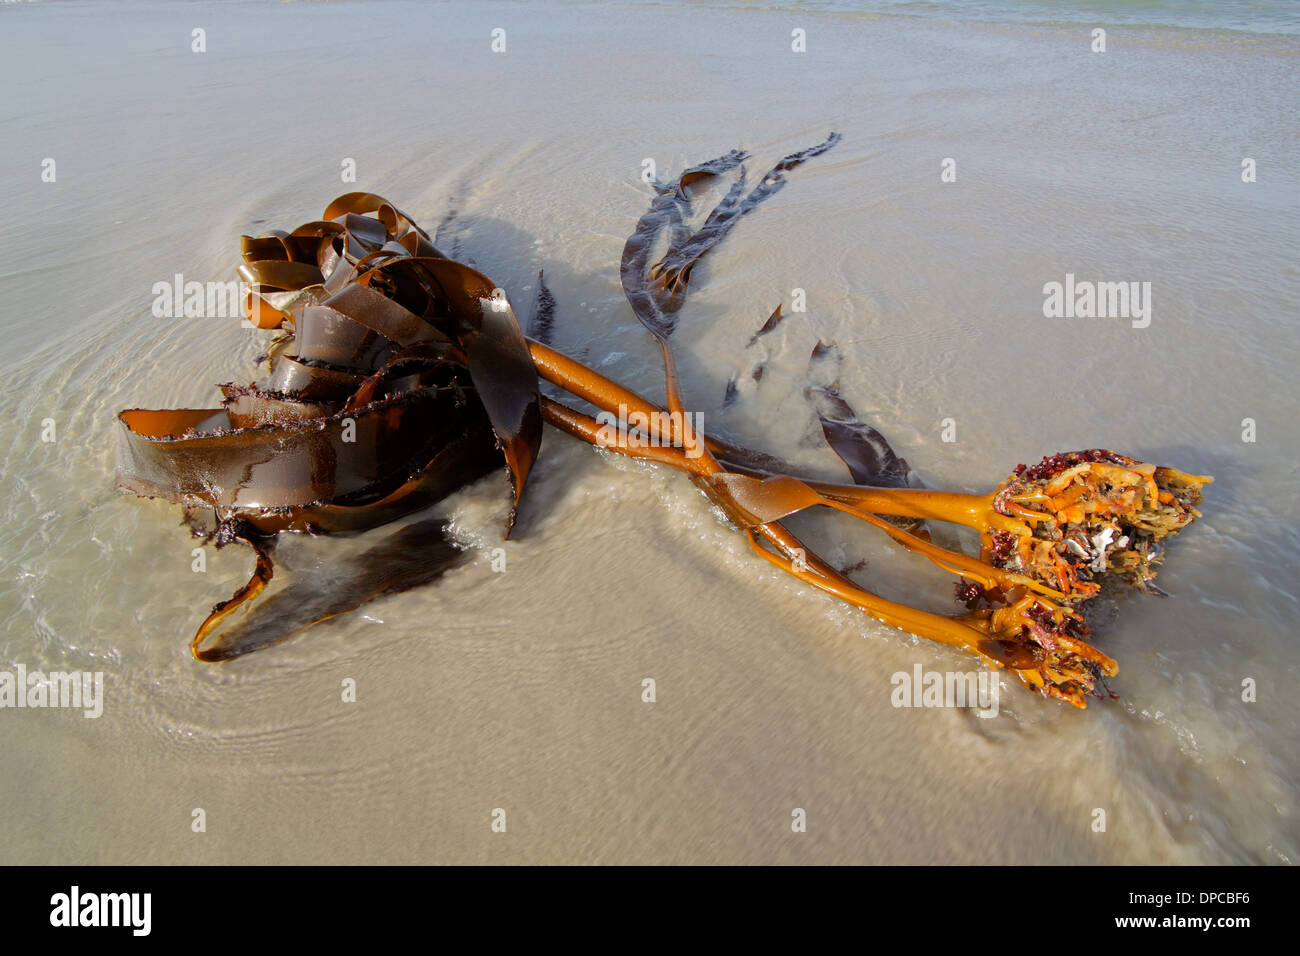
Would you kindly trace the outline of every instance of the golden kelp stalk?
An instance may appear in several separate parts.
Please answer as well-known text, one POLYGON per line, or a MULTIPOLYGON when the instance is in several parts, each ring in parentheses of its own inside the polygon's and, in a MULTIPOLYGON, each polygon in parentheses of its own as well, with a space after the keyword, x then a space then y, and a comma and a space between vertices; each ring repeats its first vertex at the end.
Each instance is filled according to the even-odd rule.
MULTIPOLYGON (((268 352, 269 376, 250 386, 224 385, 219 409, 126 410, 117 484, 127 492, 181 502, 196 529, 200 510, 216 516, 208 535, 220 546, 238 539, 256 551, 256 567, 249 582, 213 609, 194 635, 192 653, 201 660, 225 660, 233 651, 207 643, 225 620, 263 591, 274 574, 273 546, 278 532, 343 533, 375 527, 425 507, 504 463, 514 494, 507 535, 541 442, 543 420, 585 441, 682 470, 720 507, 766 561, 892 626, 972 652, 993 666, 1012 668, 1026 685, 1080 707, 1118 670, 1114 661, 1088 643, 1089 631, 1079 611, 1107 574, 1149 591, 1164 539, 1194 521, 1206 479, 1101 450, 1052 455, 1030 469, 1023 466, 987 497, 908 487, 907 467, 878 432, 857 420, 833 388, 819 390, 819 412, 826 438, 854 474, 855 485, 804 481, 775 458, 697 434, 684 405, 670 343, 695 265, 748 213, 783 187, 786 172, 836 145, 834 133, 825 142, 782 159, 747 192, 743 151, 689 169, 672 183, 655 183, 655 198, 624 247, 620 277, 631 308, 661 346, 667 401, 661 407, 523 333, 505 296, 484 275, 443 255, 409 217, 378 195, 351 192, 330 203, 319 221, 243 241, 241 275, 251 287, 244 311, 258 328, 284 330, 268 352), (886 600, 860 587, 813 552, 780 523, 791 514, 811 507, 828 507, 864 521, 962 579, 955 588, 967 611, 951 618, 886 600), (603 412, 631 411, 642 426, 609 442, 608 424, 539 393, 539 376, 603 412), (698 229, 691 230, 688 185, 739 169, 738 179, 698 229), (973 527, 982 535, 979 559, 932 544, 921 523, 937 520, 973 527)), ((383 593, 383 582, 367 581, 366 595, 383 593)), ((779 307, 755 337, 782 320, 779 307)), ((542 305, 554 304, 539 281, 542 305)))

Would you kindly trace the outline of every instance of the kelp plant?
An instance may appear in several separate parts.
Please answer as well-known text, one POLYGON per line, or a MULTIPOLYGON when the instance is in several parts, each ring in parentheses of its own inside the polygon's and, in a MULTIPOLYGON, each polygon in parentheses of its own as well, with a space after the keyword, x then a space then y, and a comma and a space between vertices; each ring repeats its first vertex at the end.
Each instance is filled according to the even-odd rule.
MULTIPOLYGON (((260 329, 281 331, 264 357, 268 372, 258 383, 222 386, 221 408, 123 411, 118 483, 122 490, 181 503, 192 528, 219 547, 238 540, 253 549, 257 561, 251 580, 214 608, 194 634, 191 651, 199 660, 223 660, 240 651, 212 639, 234 612, 250 605, 272 579, 278 533, 339 534, 375 527, 421 509, 504 464, 513 491, 507 538, 547 423, 590 443, 684 471, 736 526, 761 558, 891 626, 969 651, 993 666, 1009 668, 1029 687, 1082 708, 1088 695, 1103 696, 1117 663, 1092 646, 1080 606, 1097 594, 1106 575, 1150 592, 1163 541, 1195 520, 1203 484, 1212 480, 1098 449, 1052 455, 1030 469, 1022 465, 988 496, 921 489, 880 433, 857 419, 832 385, 811 393, 828 442, 850 468, 854 484, 800 480, 778 459, 696 433, 682 396, 670 341, 696 265, 745 216, 782 188, 788 171, 835 146, 839 135, 828 140, 784 158, 748 189, 744 152, 733 151, 661 184, 622 251, 621 280, 628 303, 661 348, 666 380, 664 405, 654 403, 524 334, 503 292, 484 275, 443 255, 413 219, 377 194, 351 192, 330 203, 319 220, 242 241, 245 316, 260 329), (782 524, 783 518, 812 507, 827 507, 859 519, 960 578, 954 587, 965 612, 947 617, 887 600, 862 588, 807 547, 782 524), (698 229, 691 229, 690 185, 736 171, 736 180, 698 229), (951 522, 978 530, 982 546, 978 558, 931 543, 924 521, 951 522), (628 412, 618 429, 540 392, 540 378, 603 412, 628 412)), ((539 305, 547 328, 553 302, 539 277, 539 305)), ((754 338, 783 320, 779 306, 754 338)))

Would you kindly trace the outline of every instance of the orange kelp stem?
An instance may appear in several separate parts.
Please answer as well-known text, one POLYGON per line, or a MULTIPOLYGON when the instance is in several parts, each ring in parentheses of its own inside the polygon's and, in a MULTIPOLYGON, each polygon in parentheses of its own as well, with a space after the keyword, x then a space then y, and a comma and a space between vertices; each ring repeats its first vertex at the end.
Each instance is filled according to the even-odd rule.
MULTIPOLYGON (((953 618, 917 609, 879 597, 853 583, 807 550, 800 540, 774 521, 756 525, 745 533, 754 550, 776 566, 816 588, 846 601, 880 622, 978 655, 997 665, 1016 668, 1033 667, 1033 659, 1026 650, 998 643, 983 620, 953 618), (759 544, 756 535, 765 538, 781 553, 776 554, 759 544)), ((716 474, 703 458, 689 459, 682 449, 669 446, 635 448, 624 442, 606 446, 598 436, 602 427, 593 419, 549 399, 542 400, 544 420, 578 438, 628 456, 666 464, 705 479, 716 474)), ((941 552, 924 541, 906 542, 907 535, 881 521, 882 528, 910 547, 918 545, 941 552)), ((742 525, 747 523, 745 517, 736 515, 727 496, 710 495, 742 525)), ((955 558, 970 562, 966 556, 945 553, 946 561, 955 558)), ((706 491, 711 490, 708 480, 699 482, 706 491)), ((1109 661, 1108 674, 1118 669, 1109 661)))
MULTIPOLYGON (((945 521, 983 530, 993 520, 993 497, 909 488, 885 488, 807 481, 808 485, 826 497, 873 513, 945 521)), ((662 434, 658 426, 663 408, 584 365, 541 343, 528 339, 528 346, 539 376, 606 412, 617 414, 621 404, 630 412, 639 412, 646 420, 650 437, 666 444, 675 440, 673 434, 662 434)), ((705 435, 702 444, 713 455, 726 461, 730 471, 764 478, 775 473, 732 463, 731 458, 761 457, 755 453, 705 435)))

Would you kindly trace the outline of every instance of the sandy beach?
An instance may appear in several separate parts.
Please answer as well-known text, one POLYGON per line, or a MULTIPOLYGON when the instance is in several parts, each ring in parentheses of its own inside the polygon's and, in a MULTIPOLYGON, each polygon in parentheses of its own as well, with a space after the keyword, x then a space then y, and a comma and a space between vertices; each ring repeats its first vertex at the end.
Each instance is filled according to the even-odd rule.
MULTIPOLYGON (((102 672, 102 715, 64 709, 0 708, 0 863, 814 863, 1289 864, 1300 860, 1300 705, 1287 688, 1300 677, 1296 394, 1300 128, 1295 125, 1300 29, 1283 3, 1196 5, 1190 14, 1074 3, 1068 16, 1043 4, 826 4, 791 9, 747 3, 21 3, 0 5, 0 250, 0 448, 0 670, 102 672), (491 276, 526 318, 540 269, 557 303, 552 345, 645 395, 663 395, 663 362, 619 287, 619 253, 650 199, 645 162, 663 179, 738 146, 751 152, 750 177, 835 130, 843 141, 801 168, 698 269, 675 339, 684 392, 710 432, 786 458, 812 477, 848 481, 804 396, 814 344, 838 345, 840 392, 934 488, 988 492, 1017 465, 1059 451, 1101 447, 1213 477, 1199 522, 1172 542, 1158 582, 1171 598, 1123 595, 1093 637, 1121 666, 1111 699, 1078 711, 1001 678, 998 713, 893 706, 891 674, 976 669, 973 658, 879 624, 763 564, 682 475, 601 452, 548 428, 512 541, 502 544, 507 481, 494 474, 439 504, 468 556, 433 585, 382 598, 276 646, 216 666, 191 659, 188 643, 199 620, 249 576, 247 551, 209 548, 200 574, 178 508, 114 490, 119 409, 211 406, 218 382, 248 382, 269 338, 231 318, 158 318, 151 309, 157 282, 233 280, 241 236, 309 221, 344 191, 382 193, 432 232, 440 249, 491 276), (1072 281, 1149 283, 1145 317, 1045 316, 1044 285, 1072 281), (798 289, 808 306, 750 347, 751 335, 798 289)), ((953 614, 952 578, 858 523, 820 512, 790 523, 874 592, 953 614)), ((369 539, 294 541, 302 566, 326 569, 369 539)))

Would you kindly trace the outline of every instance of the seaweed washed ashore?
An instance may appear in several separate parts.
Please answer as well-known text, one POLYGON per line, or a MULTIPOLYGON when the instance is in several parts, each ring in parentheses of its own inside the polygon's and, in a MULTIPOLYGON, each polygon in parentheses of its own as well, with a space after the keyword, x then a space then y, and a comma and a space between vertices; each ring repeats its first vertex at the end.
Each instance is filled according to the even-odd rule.
MULTIPOLYGON (((1212 480, 1100 449, 1050 455, 1033 467, 1020 466, 989 495, 950 493, 916 487, 907 464, 875 429, 857 420, 833 385, 814 396, 825 437, 853 475, 853 484, 801 480, 781 460, 707 436, 684 404, 670 343, 695 265, 745 216, 784 186, 787 172, 836 145, 834 133, 826 141, 785 157, 749 189, 743 152, 735 150, 660 184, 622 252, 621 279, 628 303, 662 350, 666 401, 656 404, 525 334, 503 292, 484 275, 443 255, 413 219, 376 194, 351 192, 333 201, 315 222, 242 240, 241 277, 250 285, 243 311, 257 328, 279 331, 264 357, 269 372, 256 384, 223 384, 221 408, 123 411, 118 488, 182 504, 191 529, 219 547, 239 540, 256 554, 253 577, 202 621, 190 646, 199 661, 223 660, 243 651, 219 638, 235 613, 254 604, 275 575, 274 548, 281 531, 336 535, 377 527, 424 508, 504 464, 513 495, 507 538, 542 440, 544 422, 601 448, 682 470, 716 504, 764 560, 888 625, 971 652, 991 666, 1011 669, 1027 687, 1082 708, 1088 696, 1112 696, 1104 681, 1119 671, 1116 662, 1092 645, 1081 609, 1108 577, 1150 592, 1165 540, 1199 517, 1202 486, 1212 480), (965 612, 949 617, 880 598, 832 567, 781 524, 783 518, 812 507, 830 508, 867 523, 961 579, 954 586, 965 612), (927 521, 953 522, 980 532, 979 557, 936 546, 924 528, 927 521), (735 181, 698 228, 691 228, 691 185, 736 171, 735 181), (599 418, 540 393, 542 379, 598 410, 599 418)), ((367 593, 304 622, 308 626, 395 587, 381 577, 367 593)), ((538 278, 539 327, 549 327, 554 301, 538 278)), ((783 321, 779 305, 755 337, 783 321)), ((393 578, 420 579, 399 562, 393 578)), ((402 546, 415 536, 406 528, 392 537, 402 546)))

